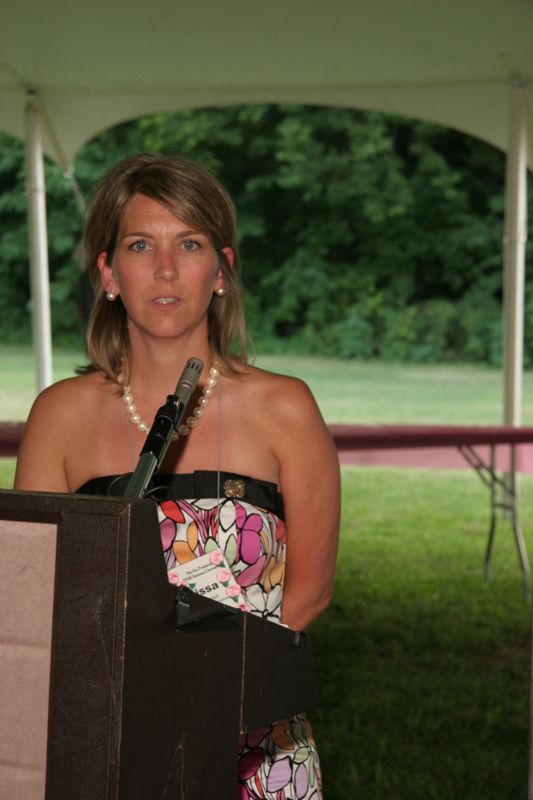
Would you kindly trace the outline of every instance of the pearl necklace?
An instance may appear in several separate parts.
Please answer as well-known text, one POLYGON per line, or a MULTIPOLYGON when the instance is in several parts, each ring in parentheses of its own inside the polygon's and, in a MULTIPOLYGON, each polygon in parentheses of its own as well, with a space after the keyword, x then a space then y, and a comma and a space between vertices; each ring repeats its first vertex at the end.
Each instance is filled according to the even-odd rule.
MULTIPOLYGON (((193 410, 192 414, 187 419, 184 424, 180 425, 177 430, 173 432, 172 441, 176 440, 180 436, 186 436, 192 428, 196 426, 200 418, 204 413, 220 376, 220 371, 216 366, 212 366, 209 371, 209 376, 203 389, 197 405, 193 410)), ((122 397, 126 410, 131 422, 143 433, 147 433, 149 429, 149 425, 142 419, 136 407, 130 385, 125 383, 124 375, 121 372, 117 377, 117 381, 122 387, 122 397)))

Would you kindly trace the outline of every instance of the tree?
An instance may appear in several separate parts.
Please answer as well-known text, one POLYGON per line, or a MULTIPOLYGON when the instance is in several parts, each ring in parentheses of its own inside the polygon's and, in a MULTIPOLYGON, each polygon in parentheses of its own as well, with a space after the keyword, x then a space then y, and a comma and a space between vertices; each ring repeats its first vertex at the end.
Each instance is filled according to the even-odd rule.
MULTIPOLYGON (((467 359, 496 363, 500 350, 501 284, 501 240, 503 228, 503 155, 486 144, 447 129, 402 118, 341 108, 259 105, 181 111, 130 121, 105 132, 86 145, 76 158, 76 174, 84 195, 89 196, 99 176, 124 155, 145 150, 177 152, 206 166, 220 178, 233 196, 238 210, 249 323, 259 348, 329 353, 338 355, 418 360, 467 359)), ((20 143, 1 137, 0 175, 4 189, 0 202, 3 247, 0 259, 0 288, 4 312, 0 320, 2 339, 27 336, 26 309, 28 301, 27 257, 23 155, 20 143)), ((55 165, 46 164, 54 335, 80 336, 80 316, 77 309, 79 270, 74 254, 81 237, 81 218, 68 183, 55 165)), ((527 323, 526 356, 533 360, 533 330, 527 323)), ((528 292, 527 303, 533 307, 533 292, 528 292)))

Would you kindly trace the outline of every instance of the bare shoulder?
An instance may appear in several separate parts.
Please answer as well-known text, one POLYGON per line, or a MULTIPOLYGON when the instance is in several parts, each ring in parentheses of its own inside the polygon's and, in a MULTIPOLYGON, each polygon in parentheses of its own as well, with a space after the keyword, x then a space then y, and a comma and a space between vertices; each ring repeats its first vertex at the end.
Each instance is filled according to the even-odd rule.
POLYGON ((277 374, 250 366, 234 383, 235 399, 234 406, 242 409, 241 420, 241 431, 271 454, 278 466, 278 471, 295 459, 309 459, 309 449, 318 452, 318 457, 329 457, 333 447, 330 434, 312 392, 305 382, 295 377, 277 374), (245 428, 245 422, 250 426, 245 428))
POLYGON ((40 393, 33 404, 28 421, 28 427, 39 423, 44 417, 49 422, 59 418, 65 422, 71 417, 79 415, 81 407, 87 412, 87 403, 91 408, 92 402, 108 390, 107 382, 101 373, 95 372, 62 380, 50 386, 40 393))
POLYGON ((49 402, 54 399, 60 399, 65 398, 74 393, 84 392, 84 393, 96 391, 105 383, 105 380, 100 372, 94 372, 71 377, 61 380, 49 386, 38 396, 37 401, 44 399, 49 402))
POLYGON ((264 418, 273 420, 275 424, 282 426, 291 425, 304 426, 308 424, 315 424, 323 421, 313 394, 305 382, 299 378, 271 372, 255 367, 248 367, 242 378, 247 400, 254 403, 255 407, 260 410, 264 418))
POLYGON ((63 380, 45 389, 36 399, 29 415, 18 456, 15 484, 16 488, 49 491, 71 491, 67 463, 67 455, 84 453, 87 449, 86 442, 89 436, 94 437, 94 430, 104 406, 106 396, 110 396, 110 386, 99 372, 63 380))

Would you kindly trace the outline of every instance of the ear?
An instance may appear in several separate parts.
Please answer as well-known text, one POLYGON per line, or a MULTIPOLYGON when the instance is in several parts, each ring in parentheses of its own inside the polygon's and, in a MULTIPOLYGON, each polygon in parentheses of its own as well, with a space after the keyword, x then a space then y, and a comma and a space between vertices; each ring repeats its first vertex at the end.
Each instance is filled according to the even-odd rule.
POLYGON ((230 268, 233 268, 234 262, 234 253, 231 247, 226 247, 222 249, 222 251, 225 255, 229 264, 230 268))
MULTIPOLYGON (((219 266, 216 274, 216 278, 215 291, 220 288, 224 288, 225 278, 224 266, 219 266)), ((231 270, 233 268, 234 260, 234 254, 232 248, 228 247, 221 249, 224 254, 231 270)))
POLYGON ((107 252, 101 252, 97 258, 97 266, 100 272, 102 285, 105 292, 113 292, 117 297, 120 292, 119 288, 114 276, 112 265, 109 264, 107 252))

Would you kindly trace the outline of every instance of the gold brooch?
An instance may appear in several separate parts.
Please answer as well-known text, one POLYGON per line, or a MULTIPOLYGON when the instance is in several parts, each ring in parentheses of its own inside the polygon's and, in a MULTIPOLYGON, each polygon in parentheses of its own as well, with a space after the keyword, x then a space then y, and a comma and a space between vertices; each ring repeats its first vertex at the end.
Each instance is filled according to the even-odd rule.
POLYGON ((235 498, 242 499, 245 494, 245 485, 243 480, 239 479, 227 479, 224 483, 223 487, 225 496, 229 498, 235 498))

